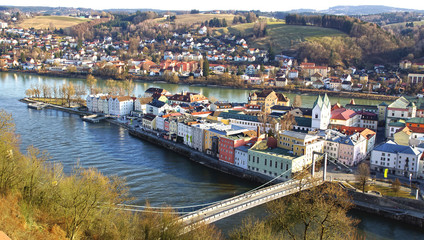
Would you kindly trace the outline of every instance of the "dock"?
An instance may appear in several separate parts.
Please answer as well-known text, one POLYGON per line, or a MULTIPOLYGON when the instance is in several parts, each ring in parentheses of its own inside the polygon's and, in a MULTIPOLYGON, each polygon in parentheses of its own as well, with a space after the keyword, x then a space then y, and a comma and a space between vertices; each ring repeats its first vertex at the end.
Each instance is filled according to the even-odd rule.
POLYGON ((39 110, 40 110, 47 106, 47 104, 41 103, 29 103, 28 106, 28 108, 39 110))
POLYGON ((81 116, 81 119, 84 121, 92 123, 98 123, 103 120, 107 118, 105 116, 101 116, 94 114, 93 115, 81 116))

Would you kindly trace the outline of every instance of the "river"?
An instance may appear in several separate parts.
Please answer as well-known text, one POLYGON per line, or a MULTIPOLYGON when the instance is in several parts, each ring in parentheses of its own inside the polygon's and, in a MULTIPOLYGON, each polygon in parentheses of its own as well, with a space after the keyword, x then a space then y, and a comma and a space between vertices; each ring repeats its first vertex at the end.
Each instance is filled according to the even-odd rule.
MULTIPOLYGON (((18 100, 24 96, 25 90, 33 84, 42 83, 59 85, 64 82, 71 81, 75 84, 82 84, 85 80, 48 77, 15 73, 0 73, 0 108, 12 113, 16 124, 16 130, 20 137, 23 149, 31 145, 49 153, 51 161, 60 162, 64 167, 65 172, 69 173, 78 164, 83 167, 94 167, 107 175, 117 175, 125 178, 130 188, 130 194, 134 199, 133 204, 144 205, 145 201, 149 201, 153 206, 167 205, 178 206, 185 206, 211 202, 230 197, 256 187, 258 184, 250 182, 218 172, 192 162, 185 158, 163 149, 129 136, 125 129, 107 123, 91 124, 80 120, 78 116, 49 109, 39 111, 30 109, 18 100)), ((352 211, 351 215, 361 219, 360 230, 368 239, 396 239, 402 237, 408 239, 424 239, 424 232, 409 226, 363 213, 352 211)), ((162 87, 174 93, 183 90, 203 93, 207 97, 213 96, 218 99, 241 102, 246 102, 249 90, 189 86, 160 83, 135 83, 135 96, 142 95, 145 89, 149 87, 162 87)), ((220 221, 215 224, 225 232, 241 223, 242 217, 251 214, 259 216, 264 212, 263 206, 253 209, 220 221)), ((302 96, 303 106, 312 106, 316 96, 302 96)), ((379 101, 354 99, 359 104, 375 104, 379 101)), ((331 98, 332 102, 338 101, 342 104, 348 103, 351 99, 341 98, 331 98)), ((291 94, 287 94, 291 99, 295 96, 291 94)), ((99 81, 100 86, 105 82, 99 81)))

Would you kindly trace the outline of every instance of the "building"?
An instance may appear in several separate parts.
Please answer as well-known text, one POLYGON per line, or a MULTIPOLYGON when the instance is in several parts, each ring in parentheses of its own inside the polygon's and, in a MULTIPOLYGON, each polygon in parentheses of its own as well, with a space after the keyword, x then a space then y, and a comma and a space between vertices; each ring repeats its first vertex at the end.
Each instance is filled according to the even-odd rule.
POLYGON ((371 153, 370 165, 372 170, 382 172, 387 168, 390 174, 408 177, 411 175, 411 177, 416 178, 419 172, 419 167, 422 163, 423 160, 421 160, 422 154, 417 148, 409 146, 400 145, 390 140, 376 147, 371 153))
POLYGON ((108 102, 109 110, 109 114, 114 115, 120 116, 125 115, 129 115, 133 110, 133 106, 134 102, 132 97, 126 96, 120 97, 122 96, 114 96, 109 98, 108 102))
POLYGON ((208 154, 212 155, 213 156, 219 157, 218 152, 219 154, 219 138, 223 136, 227 136, 236 134, 248 131, 248 129, 234 125, 217 124, 213 124, 210 128, 204 130, 204 151, 208 154))
POLYGON ((424 142, 424 128, 408 126, 408 125, 398 130, 394 135, 394 140, 397 144, 407 146, 417 146, 424 142))
POLYGON ((277 146, 280 148, 285 149, 292 152, 296 156, 304 156, 307 161, 312 161, 313 156, 313 152, 323 152, 324 145, 324 141, 320 140, 318 135, 312 135, 305 133, 285 130, 278 133, 277 136, 277 146))
POLYGON ((399 121, 400 120, 405 120, 416 117, 416 108, 415 104, 404 97, 400 97, 392 103, 387 107, 386 122, 386 137, 392 139, 396 131, 390 131, 393 130, 393 129, 391 125, 392 124, 399 121))
POLYGON ((152 102, 153 98, 151 97, 146 97, 142 98, 137 98, 134 102, 134 110, 137 111, 144 113, 147 113, 147 104, 151 102, 152 102))
POLYGON ((340 139, 339 146, 339 152, 338 161, 339 161, 346 165, 350 166, 354 166, 358 164, 363 160, 364 160, 367 154, 367 139, 359 133, 355 133, 355 134, 340 139))
POLYGON ((149 114, 145 114, 142 118, 142 127, 145 129, 151 130, 155 130, 156 128, 156 115, 149 114))
POLYGON ((248 99, 248 104, 251 105, 258 105, 262 107, 264 107, 264 110, 268 113, 272 112, 271 111, 271 107, 276 106, 274 105, 289 106, 290 104, 290 99, 285 96, 285 95, 281 93, 277 93, 272 90, 261 90, 263 91, 250 93, 248 99))
POLYGON ((225 136, 221 136, 219 139, 219 149, 218 147, 219 155, 219 160, 231 164, 235 164, 235 148, 245 145, 251 138, 246 132, 241 132, 243 133, 239 133, 231 135, 225 136))
POLYGON ((248 163, 249 155, 248 151, 251 146, 252 148, 252 144, 250 143, 247 144, 242 146, 240 146, 235 148, 234 163, 234 165, 247 170, 248 168, 248 163))
MULTIPOLYGON (((222 112, 219 116, 219 118, 228 120, 228 123, 234 125, 242 127, 251 130, 257 130, 258 128, 262 129, 262 133, 263 131, 264 125, 261 121, 260 123, 258 116, 244 114, 239 112, 237 113, 233 111, 229 111, 231 112, 222 112)), ((265 130, 266 131, 267 131, 273 127, 270 123, 266 123, 265 130)), ((279 124, 277 123, 276 122, 274 131, 278 128, 279 124)))
POLYGON ((270 178, 274 178, 278 176, 282 179, 286 180, 291 179, 294 173, 301 171, 309 166, 312 163, 306 159, 305 155, 299 156, 294 155, 291 151, 273 146, 273 144, 270 144, 268 140, 263 140, 257 142, 253 147, 248 150, 248 157, 247 166, 248 170, 263 174, 269 176, 270 178))
POLYGON ((331 114, 331 103, 326 93, 323 97, 319 95, 314 103, 312 110, 312 120, 311 127, 314 129, 326 130, 327 129, 329 124, 330 124, 331 114))
POLYGON ((358 114, 360 117, 359 127, 370 129, 376 131, 377 131, 378 123, 378 116, 376 113, 368 112, 359 112, 358 114))
POLYGON ((173 108, 166 103, 161 101, 155 100, 147 104, 146 108, 146 112, 149 114, 158 115, 162 115, 166 110, 170 110, 173 108))
POLYGON ((332 126, 337 125, 345 126, 358 127, 360 124, 360 115, 355 112, 355 111, 348 109, 343 108, 339 108, 332 111, 331 112, 331 118, 330 123, 332 126))
POLYGON ((411 84, 413 85, 418 83, 422 83, 424 80, 424 74, 416 73, 409 73, 408 75, 408 79, 411 84))

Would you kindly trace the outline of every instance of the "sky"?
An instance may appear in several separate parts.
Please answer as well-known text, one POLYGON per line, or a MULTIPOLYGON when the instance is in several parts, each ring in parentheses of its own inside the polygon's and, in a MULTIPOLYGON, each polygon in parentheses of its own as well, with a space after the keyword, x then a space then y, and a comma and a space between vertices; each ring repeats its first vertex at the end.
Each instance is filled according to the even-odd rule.
POLYGON ((218 9, 221 10, 250 10, 273 11, 284 11, 296 9, 308 9, 323 10, 333 6, 346 5, 356 6, 361 5, 383 5, 393 7, 406 8, 420 10, 424 10, 424 0, 408 0, 404 1, 394 0, 296 0, 268 0, 250 1, 242 0, 214 0, 210 1, 206 0, 134 0, 121 1, 101 0, 38 0, 15 0, 11 1, 1 0, 0 5, 29 6, 71 7, 80 7, 96 9, 124 8, 135 9, 150 9, 173 10, 186 10, 197 9, 202 11, 218 9))

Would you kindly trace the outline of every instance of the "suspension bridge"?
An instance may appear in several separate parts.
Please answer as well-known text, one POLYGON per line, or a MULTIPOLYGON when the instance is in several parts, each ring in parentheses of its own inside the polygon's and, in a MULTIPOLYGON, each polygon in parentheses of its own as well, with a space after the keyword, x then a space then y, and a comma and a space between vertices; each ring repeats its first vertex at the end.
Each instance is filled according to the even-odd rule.
POLYGON ((197 210, 188 212, 183 211, 175 212, 179 214, 183 214, 178 221, 186 225, 185 232, 189 231, 198 224, 204 223, 209 224, 246 210, 266 203, 295 193, 315 187, 322 184, 326 181, 327 159, 327 154, 315 153, 323 157, 324 161, 323 166, 322 177, 316 177, 315 164, 316 160, 314 159, 312 164, 307 168, 311 168, 311 176, 309 180, 292 178, 291 180, 267 186, 292 169, 287 170, 268 182, 260 186, 245 193, 223 200, 205 204, 177 207, 146 207, 146 210, 143 206, 127 205, 121 204, 119 209, 123 210, 144 212, 149 211, 161 213, 161 210, 168 209, 184 210, 184 209, 204 207, 197 210))

